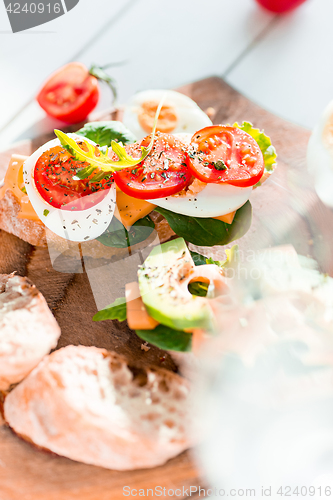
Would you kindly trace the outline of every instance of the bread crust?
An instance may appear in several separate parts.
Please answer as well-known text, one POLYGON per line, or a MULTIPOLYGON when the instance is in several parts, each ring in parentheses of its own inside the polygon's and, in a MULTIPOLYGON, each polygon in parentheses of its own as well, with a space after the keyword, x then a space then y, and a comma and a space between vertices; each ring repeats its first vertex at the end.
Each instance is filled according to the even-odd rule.
POLYGON ((47 246, 45 230, 45 226, 42 222, 38 222, 31 220, 17 217, 21 207, 15 195, 9 190, 7 190, 4 196, 0 201, 0 229, 1 229, 16 236, 34 246, 40 246, 44 247, 47 246))
POLYGON ((113 352, 93 347, 67 346, 46 357, 30 375, 7 396, 4 407, 5 420, 17 434, 38 446, 74 460, 115 470, 128 470, 153 467, 164 463, 193 444, 188 436, 189 426, 189 385, 181 376, 160 368, 138 369, 129 366, 125 358, 113 352))
POLYGON ((60 329, 43 296, 28 279, 13 274, 9 275, 0 274, 0 390, 5 391, 13 384, 20 382, 40 361, 50 350, 56 346, 61 333, 60 329))

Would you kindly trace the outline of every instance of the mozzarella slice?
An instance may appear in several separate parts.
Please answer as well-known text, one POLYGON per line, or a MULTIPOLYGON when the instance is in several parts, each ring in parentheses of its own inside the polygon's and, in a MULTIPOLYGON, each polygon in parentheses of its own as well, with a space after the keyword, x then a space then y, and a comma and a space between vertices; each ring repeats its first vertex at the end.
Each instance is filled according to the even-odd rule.
MULTIPOLYGON (((34 179, 34 171, 37 160, 42 154, 51 148, 61 145, 59 139, 55 139, 48 142, 42 146, 36 151, 24 162, 23 169, 24 182, 29 199, 38 216, 41 220, 52 232, 65 239, 78 242, 88 241, 96 238, 102 234, 111 222, 115 210, 116 196, 116 189, 114 184, 111 189, 105 191, 106 194, 102 201, 87 209, 83 210, 65 210, 56 208, 46 202, 39 193, 36 187, 34 179)), ((82 137, 73 134, 69 134, 70 137, 82 140, 82 137)), ((98 196, 98 192, 87 196, 93 198, 98 196)))
POLYGON ((218 184, 210 183, 201 191, 195 195, 187 196, 170 196, 166 198, 147 200, 151 203, 176 213, 196 217, 215 217, 230 213, 244 205, 249 198, 252 191, 252 187, 241 188, 227 184, 218 184))

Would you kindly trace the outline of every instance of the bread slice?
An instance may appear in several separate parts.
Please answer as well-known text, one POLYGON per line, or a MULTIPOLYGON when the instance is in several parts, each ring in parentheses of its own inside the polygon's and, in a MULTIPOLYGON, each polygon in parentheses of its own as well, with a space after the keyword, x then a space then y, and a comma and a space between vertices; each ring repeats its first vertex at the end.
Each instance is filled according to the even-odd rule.
POLYGON ((7 396, 4 407, 5 420, 17 434, 38 446, 74 460, 115 470, 129 470, 159 466, 191 445, 188 435, 189 427, 189 388, 187 382, 178 375, 161 368, 139 369, 129 366, 124 358, 116 353, 93 347, 77 346, 67 346, 46 357, 30 375, 7 396))
POLYGON ((29 243, 35 246, 46 246, 45 225, 41 222, 31 220, 17 217, 17 216, 21 209, 21 205, 15 195, 9 190, 7 190, 4 196, 0 201, 0 229, 12 234, 29 243))
MULTIPOLYGON (((65 240, 48 230, 42 222, 17 217, 21 207, 15 195, 8 189, 4 196, 0 201, 0 229, 12 234, 34 246, 39 246, 46 247, 51 241, 52 245, 59 250, 59 252, 63 251, 70 256, 76 257, 77 253, 78 243, 69 244, 65 240)), ((155 229, 162 244, 175 234, 171 229, 167 222, 161 215, 156 212, 152 212, 151 217, 155 224, 155 229)), ((91 257, 105 257, 108 252, 102 244, 98 244, 97 240, 92 253, 91 257), (96 247, 98 250, 96 256, 96 247)))
POLYGON ((56 346, 61 331, 43 296, 28 279, 13 274, 9 275, 0 274, 0 391, 6 391, 13 384, 20 382, 40 361, 50 350, 56 346))

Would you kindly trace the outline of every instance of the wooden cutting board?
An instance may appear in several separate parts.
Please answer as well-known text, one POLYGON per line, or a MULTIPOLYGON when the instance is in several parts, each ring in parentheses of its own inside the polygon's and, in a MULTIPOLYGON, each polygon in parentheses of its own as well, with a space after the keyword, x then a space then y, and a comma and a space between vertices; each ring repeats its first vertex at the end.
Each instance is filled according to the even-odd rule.
MULTIPOLYGON (((231 123, 246 120, 250 121, 270 135, 278 153, 278 169, 262 188, 255 190, 251 200, 254 214, 251 229, 239 242, 242 257, 249 260, 255 250, 277 244, 292 243, 300 254, 314 256, 323 271, 333 275, 333 213, 321 203, 313 190, 313 184, 307 173, 305 159, 309 131, 290 123, 267 112, 245 98, 219 78, 213 77, 183 87, 179 90, 194 99, 204 111, 211 106, 215 111, 214 123, 231 123)), ((129 472, 117 472, 82 464, 38 450, 18 438, 0 420, 0 500, 17 500, 22 498, 36 500, 102 500, 123 498, 123 485, 138 489, 159 486, 173 489, 204 484, 189 451, 169 461, 166 465, 154 469, 129 472)), ((73 344, 93 345, 113 350, 126 355, 132 362, 143 365, 158 365, 174 371, 178 368, 168 354, 153 347, 147 352, 141 350, 141 341, 127 327, 115 322, 92 323, 91 319, 97 310, 86 273, 63 273, 55 271, 52 267, 47 249, 35 248, 4 231, 0 231, 0 273, 9 273, 15 271, 30 278, 44 295, 62 329, 62 334, 58 347, 73 344)), ((12 153, 29 154, 52 137, 44 136, 34 140, 22 142, 0 153, 0 179, 3 177, 12 153)), ((215 248, 215 254, 224 256, 223 248, 215 248)))

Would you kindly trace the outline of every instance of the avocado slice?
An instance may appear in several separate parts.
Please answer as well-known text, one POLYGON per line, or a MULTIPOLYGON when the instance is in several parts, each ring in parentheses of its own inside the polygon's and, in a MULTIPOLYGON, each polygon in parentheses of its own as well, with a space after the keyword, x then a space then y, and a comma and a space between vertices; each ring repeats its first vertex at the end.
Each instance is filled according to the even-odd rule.
POLYGON ((169 327, 182 330, 190 328, 197 328, 212 329, 213 321, 212 311, 207 302, 206 298, 192 295, 188 290, 187 286, 182 286, 182 282, 187 280, 195 268, 194 262, 183 238, 179 238, 155 247, 139 270, 138 277, 140 292, 142 299, 149 314, 160 323, 169 327))

